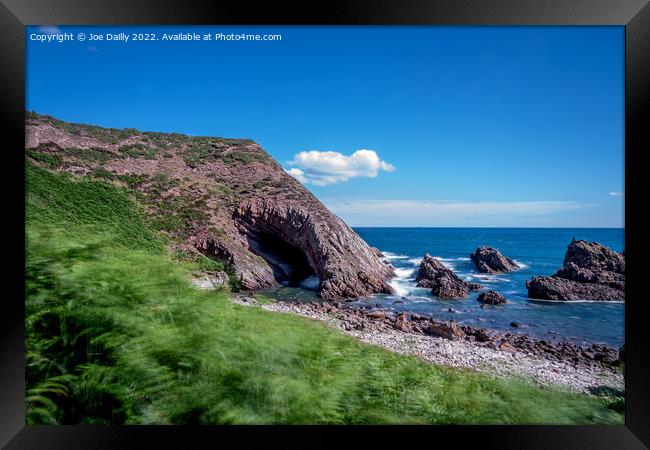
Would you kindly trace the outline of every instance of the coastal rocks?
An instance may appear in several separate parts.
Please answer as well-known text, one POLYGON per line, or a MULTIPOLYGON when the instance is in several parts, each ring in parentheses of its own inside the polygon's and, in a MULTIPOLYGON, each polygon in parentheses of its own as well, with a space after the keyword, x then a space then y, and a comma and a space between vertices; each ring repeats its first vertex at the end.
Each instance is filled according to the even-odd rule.
POLYGON ((404 332, 408 332, 412 331, 413 327, 408 319, 408 314, 406 313, 401 313, 397 318, 394 323, 394 327, 399 330, 404 332))
POLYGON ((221 271, 209 273, 202 277, 192 280, 192 284, 199 289, 206 290, 212 290, 217 289, 221 287, 227 286, 229 282, 229 278, 227 274, 221 271))
POLYGON ((418 287, 431 288, 432 295, 442 298, 455 299, 465 298, 469 291, 479 289, 483 286, 476 283, 471 283, 465 282, 439 261, 426 253, 420 265, 416 280, 418 287))
POLYGON ((479 246, 474 253, 470 254, 470 258, 475 264, 479 272, 493 274, 491 273, 508 272, 517 270, 521 267, 511 259, 502 255, 498 250, 488 246, 479 246))
POLYGON ((529 298, 540 299, 568 301, 587 300, 609 301, 624 300, 624 291, 620 289, 607 285, 590 283, 583 283, 565 279, 554 276, 549 277, 534 277, 526 283, 529 298))
POLYGON ((503 295, 496 291, 487 291, 482 293, 478 296, 477 301, 478 301, 484 304, 493 305, 500 305, 508 303, 506 299, 503 295))
POLYGON ((466 336, 464 332, 453 320, 449 322, 442 322, 430 321, 428 325, 424 330, 425 334, 441 337, 446 339, 455 340, 462 339, 466 336))
POLYGON ((475 341, 480 343, 485 342, 490 342, 494 341, 493 336, 489 333, 487 329, 483 328, 479 328, 479 329, 468 326, 462 326, 461 328, 467 336, 473 337, 475 341))
POLYGON ((564 266, 551 276, 535 277, 526 282, 529 298, 569 301, 583 300, 612 301, 625 299, 625 261, 623 253, 617 253, 599 243, 573 239, 568 247, 564 260, 564 266))
POLYGON ((511 344, 507 341, 504 341, 500 343, 499 348, 502 351, 513 353, 517 352, 517 349, 511 344))
MULTIPOLYGON (((384 333, 398 331, 403 333, 429 336, 457 342, 467 342, 475 346, 503 352, 537 356, 551 362, 567 363, 575 368, 604 367, 614 371, 623 359, 623 351, 598 344, 581 346, 568 342, 553 342, 543 339, 534 339, 525 334, 502 332, 458 324, 454 321, 441 321, 405 311, 398 314, 380 309, 367 310, 359 305, 338 302, 328 303, 295 303, 283 301, 273 302, 273 307, 303 314, 312 317, 324 314, 331 318, 336 319, 339 327, 347 331, 380 332, 384 333)), ((245 302, 246 297, 240 298, 240 302, 245 302)))
POLYGON ((573 263, 582 268, 588 269, 596 273, 609 272, 620 274, 624 274, 625 268, 625 261, 624 254, 615 252, 609 248, 596 242, 588 242, 584 240, 575 240, 575 237, 570 244, 565 255, 564 262, 565 267, 569 263, 573 263))

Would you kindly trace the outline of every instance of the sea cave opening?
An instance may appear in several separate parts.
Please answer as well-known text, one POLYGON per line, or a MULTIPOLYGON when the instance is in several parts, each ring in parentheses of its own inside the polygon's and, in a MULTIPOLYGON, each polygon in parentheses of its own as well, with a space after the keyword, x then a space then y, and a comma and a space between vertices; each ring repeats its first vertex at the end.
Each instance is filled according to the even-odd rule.
POLYGON ((302 250, 274 234, 266 232, 262 232, 257 237, 257 241, 255 247, 255 252, 270 264, 277 282, 293 286, 298 286, 308 278, 312 278, 317 274, 312 268, 306 255, 302 250))

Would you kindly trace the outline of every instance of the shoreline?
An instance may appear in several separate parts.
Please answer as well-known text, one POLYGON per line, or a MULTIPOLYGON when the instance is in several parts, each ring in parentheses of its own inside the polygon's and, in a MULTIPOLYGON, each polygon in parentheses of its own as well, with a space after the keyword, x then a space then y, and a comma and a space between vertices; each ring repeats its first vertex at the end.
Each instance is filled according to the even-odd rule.
POLYGON ((433 364, 476 370, 497 377, 513 376, 523 378, 543 387, 563 387, 576 392, 592 395, 605 391, 624 393, 624 378, 619 369, 613 366, 611 349, 600 346, 593 346, 586 349, 565 343, 558 345, 531 339, 524 335, 513 336, 508 333, 489 334, 482 329, 458 326, 453 322, 441 322, 414 314, 400 314, 380 309, 364 310, 341 303, 301 303, 278 300, 271 303, 261 303, 249 295, 236 294, 230 296, 234 303, 247 306, 256 305, 268 311, 292 314, 323 322, 327 325, 365 343, 381 347, 398 354, 412 355, 433 364), (426 326, 435 330, 438 336, 428 332, 426 326), (592 354, 592 347, 603 352, 592 354))

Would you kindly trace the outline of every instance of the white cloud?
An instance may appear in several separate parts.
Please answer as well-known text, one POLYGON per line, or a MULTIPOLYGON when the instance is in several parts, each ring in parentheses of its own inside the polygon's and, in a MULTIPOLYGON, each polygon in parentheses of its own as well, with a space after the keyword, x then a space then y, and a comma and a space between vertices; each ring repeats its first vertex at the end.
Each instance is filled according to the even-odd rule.
POLYGON ((302 183, 323 186, 346 181, 354 177, 376 177, 380 171, 392 172, 396 167, 380 159, 374 150, 361 149, 348 156, 338 152, 328 151, 303 151, 295 155, 288 164, 293 167, 286 171, 302 183))
POLYGON ((467 202, 445 201, 395 200, 324 200, 325 205, 352 226, 540 226, 551 223, 556 214, 593 206, 572 201, 533 201, 511 202, 467 202))
POLYGON ((625 194, 622 192, 609 192, 608 195, 611 196, 622 196, 625 194))
POLYGON ((304 172, 301 170, 296 168, 292 168, 285 171, 289 174, 294 177, 299 181, 304 184, 305 183, 307 183, 307 179, 304 175, 304 172))

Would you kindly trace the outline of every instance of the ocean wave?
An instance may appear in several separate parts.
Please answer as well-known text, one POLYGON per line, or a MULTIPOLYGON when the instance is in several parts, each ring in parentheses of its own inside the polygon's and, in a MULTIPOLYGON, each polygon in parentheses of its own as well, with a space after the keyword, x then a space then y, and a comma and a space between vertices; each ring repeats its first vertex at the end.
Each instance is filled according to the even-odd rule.
POLYGON ((411 284, 397 278, 393 278, 389 283, 389 284, 395 291, 398 296, 403 297, 408 297, 412 290, 412 286, 411 284))
POLYGON ((394 270, 397 279, 404 280, 412 278, 415 274, 415 269, 411 268, 395 268, 394 270))
POLYGON ((498 282, 508 282, 512 281, 510 279, 497 276, 489 274, 471 274, 466 276, 466 281, 473 279, 477 279, 487 283, 498 282))
POLYGON ((434 256, 432 257, 438 260, 446 267, 452 270, 456 267, 455 266, 453 263, 454 260, 453 259, 445 258, 437 256, 434 256))
POLYGON ((408 259, 408 256, 404 255, 401 255, 386 251, 381 251, 381 252, 385 257, 386 258, 390 260, 395 259, 408 259))
POLYGON ((424 258, 411 258, 406 261, 409 263, 418 266, 420 265, 423 259, 424 258))
POLYGON ((433 257, 441 261, 453 262, 460 261, 470 261, 471 259, 467 257, 447 258, 445 257, 435 256, 433 257))
POLYGON ((519 269, 525 269, 529 268, 529 265, 526 264, 515 259, 512 260, 521 268, 519 269))

